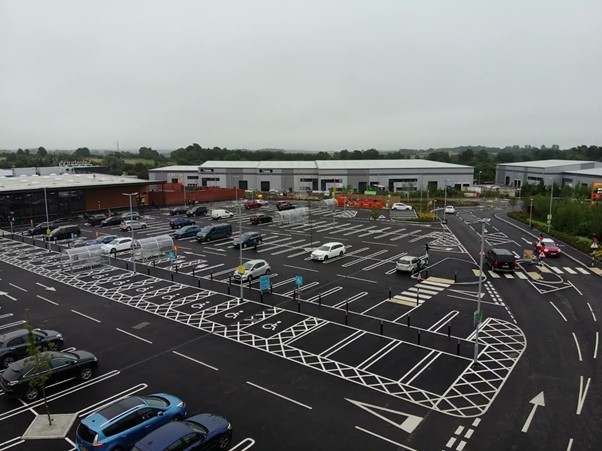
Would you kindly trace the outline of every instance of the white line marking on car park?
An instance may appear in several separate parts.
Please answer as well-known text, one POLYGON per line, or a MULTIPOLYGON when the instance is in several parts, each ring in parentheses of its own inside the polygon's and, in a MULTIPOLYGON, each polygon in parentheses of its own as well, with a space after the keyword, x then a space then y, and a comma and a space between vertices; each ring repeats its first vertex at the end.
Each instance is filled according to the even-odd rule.
MULTIPOLYGON (((304 291, 312 287, 320 284, 321 283, 316 281, 308 284, 297 287, 297 294, 299 294, 304 291)), ((293 295, 295 290, 294 289, 282 294, 285 296, 291 296, 293 295)))
POLYGON ((550 267, 555 273, 559 274, 563 274, 563 271, 558 268, 554 266, 550 266, 550 267))
POLYGON ((588 275, 592 274, 584 268, 580 267, 579 267, 574 268, 582 274, 588 275))
POLYGON ((597 357, 599 341, 599 334, 597 331, 595 335, 596 336, 595 341, 595 345, 593 357, 595 360, 597 357))
POLYGON ((394 341, 392 340, 376 352, 360 363, 356 367, 359 369, 365 369, 375 363, 386 355, 398 346, 403 343, 400 341, 394 341))
POLYGON ((579 392, 577 408, 576 413, 578 415, 580 415, 584 404, 591 380, 591 378, 587 378, 587 382, 585 386, 585 390, 583 387, 583 383, 584 381, 583 376, 580 376, 580 381, 579 392))
POLYGON ((298 247, 294 246, 304 242, 305 242, 305 239, 301 239, 294 241, 290 241, 286 243, 273 245, 272 246, 270 242, 267 246, 264 243, 260 249, 258 249, 258 253, 262 253, 269 252, 275 249, 286 247, 290 248, 290 250, 294 250, 298 247))
MULTIPOLYGON (((308 251, 306 251, 305 249, 301 251, 293 254, 289 254, 287 257, 287 258, 291 258, 296 257, 300 255, 303 255, 308 253, 308 251)), ((314 245, 318 243, 317 241, 314 245)), ((285 264, 284 266, 286 266, 285 264)))
POLYGON ((345 267, 346 267, 354 265, 381 254, 386 253, 389 251, 385 249, 374 252, 374 253, 371 254, 358 256, 358 259, 354 260, 351 261, 340 266, 345 267))
POLYGON ((550 303, 560 315, 566 323, 567 321, 567 319, 558 308, 558 307, 555 306, 552 302, 553 301, 549 301, 550 303))
POLYGON ((356 425, 355 428, 372 436, 375 437, 392 444, 409 451, 418 451, 413 448, 408 447, 404 445, 394 441, 390 439, 375 433, 356 425))
POLYGON ((4 314, 0 315, 0 319, 2 319, 13 316, 13 313, 6 313, 8 314, 4 314))
POLYGON ((20 320, 15 322, 3 325, 0 326, 0 329, 4 329, 20 325, 26 322, 24 320, 20 320))
POLYGON ((339 308, 348 303, 351 303, 367 295, 369 293, 367 292, 360 292, 353 296, 338 303, 334 305, 333 304, 333 308, 339 308))
POLYGON ((564 270, 570 274, 577 274, 577 272, 572 269, 573 268, 567 267, 563 267, 564 270))
POLYGON ((286 279, 282 281, 278 282, 274 284, 272 284, 272 288, 276 288, 276 287, 284 285, 290 282, 293 282, 297 279, 294 277, 292 278, 286 279))
POLYGON ((215 367, 193 358, 184 354, 180 353, 176 351, 171 351, 175 354, 182 357, 187 359, 204 366, 215 371, 219 371, 219 369, 215 367))
POLYGON ((54 305, 60 305, 57 302, 53 301, 39 295, 36 295, 36 297, 45 301, 54 305))
POLYGON ((353 342, 366 334, 366 332, 360 330, 356 330, 355 332, 329 347, 319 354, 317 354, 326 358, 345 347, 349 344, 353 342))
POLYGON ((368 244, 380 246, 386 246, 398 248, 400 246, 397 244, 393 244, 377 242, 369 241, 361 241, 361 243, 366 244, 368 244))
POLYGON ((314 302, 318 301, 319 298, 323 298, 327 296, 335 293, 343 289, 343 287, 339 286, 330 289, 324 292, 319 293, 319 294, 305 300, 309 302, 314 302))
MULTIPOLYGON (((416 371, 421 368, 425 368, 424 362, 428 361, 426 360, 432 361, 436 358, 441 354, 435 350, 431 350, 431 351, 416 363, 412 368, 405 372, 402 376, 398 381, 400 383, 408 383, 403 381, 411 376, 416 371), (435 357, 430 357, 433 356, 435 357)), ((415 377, 414 375, 412 381, 415 377)))
POLYGON ((437 322, 427 329, 429 331, 433 331, 435 332, 444 327, 445 323, 450 323, 448 322, 460 313, 456 310, 454 310, 449 312, 444 316, 437 322))
POLYGON ((9 283, 9 285, 24 292, 28 292, 29 291, 25 289, 12 283, 9 283))
POLYGON ((230 448, 230 451, 245 451, 253 447, 256 441, 250 438, 245 438, 245 439, 241 441, 241 442, 230 448))
POLYGON ((99 320, 84 314, 78 311, 72 309, 71 311, 74 313, 91 320, 97 322, 97 323, 101 323, 101 321, 99 320))
POLYGON ((587 304, 589 308, 593 318, 594 323, 595 322, 597 322, 597 320, 594 312, 593 311, 593 310, 589 302, 587 302, 587 304))
POLYGON ((4 442, 0 443, 0 449, 5 450, 21 444, 25 442, 25 440, 21 439, 20 435, 19 437, 15 437, 4 442))
POLYGON ((95 411, 103 408, 108 405, 132 395, 140 391, 144 390, 149 386, 145 383, 141 383, 109 397, 102 400, 79 411, 75 412, 80 418, 89 414, 95 411))
MULTIPOLYGON (((290 252, 299 248, 304 248, 306 244, 307 245, 310 245, 310 242, 306 242, 301 244, 300 244, 292 248, 286 247, 285 249, 271 253, 271 255, 278 255, 290 252)), ((315 245, 319 244, 319 242, 314 242, 314 246, 315 245)), ((307 253, 304 249, 303 251, 304 254, 307 253)))
POLYGON ((581 363, 582 359, 582 356, 580 348, 578 341, 578 340, 575 333, 573 332, 572 334, 575 342, 578 353, 579 360, 581 363))
MULTIPOLYGON (((397 254, 393 256, 391 256, 383 260, 377 262, 373 264, 366 267, 362 268, 363 271, 368 271, 382 265, 390 263, 395 263, 396 260, 401 257, 407 254, 408 253, 402 252, 404 253, 397 254)), ((395 268, 393 268, 393 272, 395 272, 395 268)))
POLYGON ((119 328, 116 328, 116 331, 117 330, 132 337, 150 344, 152 344, 152 341, 147 340, 129 332, 123 330, 119 328))
POLYGON ((287 265, 285 264, 281 266, 288 267, 301 270, 315 272, 319 272, 318 270, 306 268, 291 265, 287 265))
POLYGON ((352 276, 337 274, 337 276, 343 278, 352 279, 364 282, 374 283, 375 284, 379 282, 371 280, 370 280, 352 276))
POLYGON ((312 407, 295 400, 270 390, 264 387, 262 387, 249 381, 246 381, 246 383, 254 387, 281 398, 298 405, 307 409, 312 410, 312 407))

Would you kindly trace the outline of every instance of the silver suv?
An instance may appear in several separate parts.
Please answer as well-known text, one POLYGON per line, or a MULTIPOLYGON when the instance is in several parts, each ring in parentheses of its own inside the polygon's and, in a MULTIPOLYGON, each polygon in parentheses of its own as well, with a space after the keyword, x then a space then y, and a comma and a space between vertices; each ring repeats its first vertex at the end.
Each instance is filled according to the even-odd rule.
POLYGON ((234 271, 232 276, 235 281, 242 282, 252 281, 254 279, 258 278, 263 275, 269 275, 271 272, 271 267, 265 260, 259 259, 254 260, 249 260, 243 264, 245 271, 243 275, 239 274, 238 269, 234 271))

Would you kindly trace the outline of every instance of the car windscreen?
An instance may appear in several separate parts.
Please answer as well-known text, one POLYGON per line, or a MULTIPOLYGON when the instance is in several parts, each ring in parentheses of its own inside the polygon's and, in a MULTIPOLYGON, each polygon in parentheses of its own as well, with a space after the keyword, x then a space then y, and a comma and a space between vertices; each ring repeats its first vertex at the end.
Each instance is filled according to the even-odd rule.
POLYGON ((323 245, 318 248, 318 250, 323 251, 329 251, 331 250, 331 246, 323 245))

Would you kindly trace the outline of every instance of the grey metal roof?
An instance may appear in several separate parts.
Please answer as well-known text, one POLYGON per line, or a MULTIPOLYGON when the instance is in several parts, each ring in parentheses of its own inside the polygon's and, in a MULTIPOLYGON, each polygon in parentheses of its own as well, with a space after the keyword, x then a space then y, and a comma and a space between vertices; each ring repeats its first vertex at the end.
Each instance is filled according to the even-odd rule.
POLYGON ((198 172, 199 165, 172 165, 174 166, 169 166, 158 168, 150 169, 149 172, 187 172, 191 171, 198 172))
POLYGON ((153 183, 147 180, 139 179, 135 177, 117 176, 102 174, 87 174, 65 174, 59 175, 37 176, 38 175, 11 177, 0 177, 0 192, 23 191, 28 191, 45 188, 50 189, 91 187, 141 185, 153 183))
POLYGON ((565 170, 564 174, 569 174, 585 176, 589 176, 600 177, 602 182, 602 167, 597 167, 599 168, 593 168, 580 170, 566 171, 565 170))
POLYGON ((552 159, 550 160, 545 160, 529 161, 509 163, 501 163, 496 166, 500 166, 529 167, 542 168, 546 168, 559 167, 578 164, 596 163, 592 161, 576 160, 564 160, 552 159))
POLYGON ((208 161, 199 166, 202 168, 228 168, 232 169, 241 168, 274 169, 378 169, 473 169, 469 166, 428 160, 418 159, 391 159, 389 160, 329 160, 299 161, 208 161))

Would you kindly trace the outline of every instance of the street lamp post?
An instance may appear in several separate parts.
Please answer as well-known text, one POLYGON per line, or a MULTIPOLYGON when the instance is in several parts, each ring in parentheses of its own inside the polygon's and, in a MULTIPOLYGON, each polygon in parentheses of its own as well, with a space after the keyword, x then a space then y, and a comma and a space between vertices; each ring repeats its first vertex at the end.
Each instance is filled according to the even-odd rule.
POLYGON ((481 222, 481 236, 480 251, 479 274, 478 291, 477 306, 477 310, 475 313, 475 337, 474 360, 474 364, 478 363, 477 362, 478 354, 478 343, 480 324, 482 315, 481 312, 482 283, 483 277, 484 244, 485 223, 489 221, 488 219, 482 219, 478 222, 481 222))
POLYGON ((45 206, 46 219, 47 233, 49 226, 49 216, 48 207, 47 194, 47 190, 45 186, 44 188, 44 192, 45 206))
POLYGON ((547 232, 549 235, 551 226, 552 210, 552 205, 554 186, 554 181, 552 180, 551 188, 550 201, 549 208, 549 212, 547 222, 547 232))
POLYGON ((529 227, 532 228, 532 219, 533 201, 533 197, 531 197, 530 200, 529 221, 529 227))
POLYGON ((444 203, 443 220, 444 225, 446 222, 446 216, 447 198, 447 183, 450 181, 447 179, 445 180, 444 195, 444 203))
POLYGON ((478 174, 478 185, 482 184, 481 183, 481 177, 482 171, 479 171, 478 174))
MULTIPOLYGON (((136 272, 136 260, 133 253, 134 233, 134 226, 130 227, 131 231, 131 235, 132 241, 130 247, 132 251, 132 253, 133 271, 136 272)), ((132 197, 138 195, 138 191, 133 193, 122 193, 122 195, 128 196, 129 200, 130 212, 130 220, 132 220, 133 213, 132 204, 132 197)))

